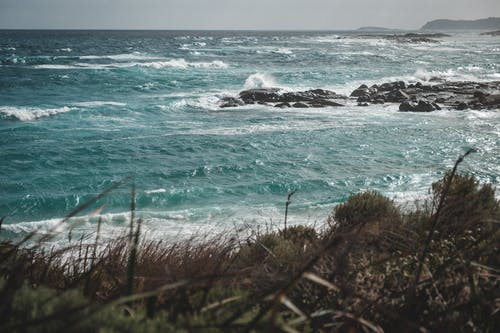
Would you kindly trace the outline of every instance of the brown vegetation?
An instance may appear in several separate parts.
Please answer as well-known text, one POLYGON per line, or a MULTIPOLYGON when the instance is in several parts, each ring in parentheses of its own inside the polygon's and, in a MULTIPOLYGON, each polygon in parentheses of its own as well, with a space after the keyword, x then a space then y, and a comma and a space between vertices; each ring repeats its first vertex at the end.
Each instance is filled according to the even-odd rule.
POLYGON ((55 251, 36 247, 30 250, 8 242, 0 243, 0 332, 47 332, 66 331, 89 332, 191 331, 212 332, 280 332, 500 332, 500 280, 499 237, 500 205, 491 186, 479 184, 471 175, 455 175, 456 168, 432 186, 432 198, 420 209, 405 213, 389 199, 374 191, 351 195, 346 202, 337 206, 328 219, 328 227, 321 232, 306 226, 290 226, 285 230, 257 234, 244 240, 223 237, 203 241, 195 240, 170 244, 160 241, 140 240, 140 221, 132 221, 131 234, 116 240, 97 252, 98 232, 95 243, 85 244, 81 241, 72 248, 55 251))

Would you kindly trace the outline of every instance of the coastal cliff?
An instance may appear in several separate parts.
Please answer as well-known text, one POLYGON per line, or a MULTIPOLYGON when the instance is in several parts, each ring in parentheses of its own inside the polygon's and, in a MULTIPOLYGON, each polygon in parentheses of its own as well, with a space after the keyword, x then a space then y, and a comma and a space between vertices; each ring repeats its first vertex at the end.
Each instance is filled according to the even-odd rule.
POLYGON ((439 19, 427 22, 421 29, 424 30, 491 30, 500 29, 500 17, 491 17, 489 18, 473 20, 459 20, 439 19))

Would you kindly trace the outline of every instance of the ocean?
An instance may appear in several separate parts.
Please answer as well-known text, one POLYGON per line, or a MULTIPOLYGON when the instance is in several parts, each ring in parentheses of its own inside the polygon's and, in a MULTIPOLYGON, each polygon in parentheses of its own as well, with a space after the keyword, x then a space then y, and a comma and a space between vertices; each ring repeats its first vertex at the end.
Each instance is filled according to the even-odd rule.
POLYGON ((5 216, 0 238, 19 239, 34 230, 51 231, 66 214, 120 180, 130 177, 128 182, 73 219, 58 228, 59 236, 53 239, 51 245, 63 245, 69 228, 75 238, 93 234, 99 218, 103 221, 103 238, 113 239, 127 232, 132 184, 137 188, 137 217, 142 218, 144 235, 154 239, 177 240, 199 235, 239 232, 243 230, 278 226, 282 223, 287 195, 296 190, 289 208, 289 222, 322 225, 335 205, 346 200, 350 194, 375 189, 404 206, 426 198, 432 183, 439 179, 468 148, 478 149, 460 165, 460 171, 474 174, 479 180, 498 186, 500 182, 500 114, 499 110, 457 111, 444 110, 428 113, 400 113, 396 104, 298 109, 282 109, 261 105, 220 109, 219 99, 249 88, 276 87, 291 91, 320 88, 348 94, 360 85, 402 80, 411 83, 425 81, 436 76, 449 80, 500 81, 500 39, 472 32, 452 34, 436 43, 404 43, 379 37, 362 37, 360 32, 162 31, 0 31, 0 217, 5 216))

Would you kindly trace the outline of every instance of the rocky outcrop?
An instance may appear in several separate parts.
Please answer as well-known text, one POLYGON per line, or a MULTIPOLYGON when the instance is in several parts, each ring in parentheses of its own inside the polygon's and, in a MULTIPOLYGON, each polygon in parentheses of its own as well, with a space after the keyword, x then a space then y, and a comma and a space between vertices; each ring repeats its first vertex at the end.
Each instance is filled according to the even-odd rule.
POLYGON ((420 82, 409 85, 402 81, 390 82, 372 86, 362 85, 352 92, 351 98, 356 98, 356 101, 361 107, 367 104, 400 103, 400 111, 419 112, 428 112, 441 109, 441 107, 449 109, 463 110, 470 109, 500 109, 500 82, 496 81, 490 82, 450 82, 437 78, 432 78, 427 85, 420 82))
POLYGON ((291 92, 287 92, 277 88, 261 88, 257 89, 251 89, 240 92, 238 97, 223 97, 220 102, 220 107, 235 107, 248 104, 268 104, 280 108, 294 107, 297 108, 306 108, 313 107, 317 108, 326 107, 333 107, 344 106, 338 101, 346 100, 347 96, 337 94, 332 91, 321 89, 316 89, 304 91, 291 92))
POLYGON ((420 82, 409 84, 403 81, 388 82, 369 86, 365 84, 361 85, 351 93, 349 97, 328 90, 320 89, 292 92, 285 91, 278 88, 271 88, 251 89, 240 92, 238 96, 230 96, 222 98, 219 104, 221 108, 234 107, 251 104, 263 104, 281 108, 311 108, 336 107, 347 105, 367 106, 373 104, 398 103, 400 111, 409 112, 429 112, 444 109, 462 110, 473 109, 500 109, 500 81, 482 82, 451 82, 435 77, 424 83, 420 82))
POLYGON ((421 112, 430 112, 436 110, 441 110, 441 107, 435 103, 433 103, 423 100, 420 100, 416 101, 406 101, 401 104, 400 103, 399 109, 400 111, 421 112))

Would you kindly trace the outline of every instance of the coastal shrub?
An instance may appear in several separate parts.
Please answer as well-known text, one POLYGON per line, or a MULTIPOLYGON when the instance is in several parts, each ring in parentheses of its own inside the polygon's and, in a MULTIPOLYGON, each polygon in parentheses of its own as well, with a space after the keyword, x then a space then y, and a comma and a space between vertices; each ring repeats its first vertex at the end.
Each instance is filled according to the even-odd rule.
POLYGON ((250 265, 260 264, 265 262, 278 263, 291 263, 299 261, 309 249, 308 245, 313 243, 317 238, 316 231, 310 227, 300 226, 293 226, 288 228, 286 234, 282 231, 269 233, 257 236, 253 241, 249 240, 245 245, 240 248, 237 255, 239 264, 250 265))
POLYGON ((359 227, 377 222, 393 221, 395 219, 399 219, 400 214, 399 210, 395 205, 392 200, 375 191, 369 191, 350 195, 347 201, 336 206, 334 210, 333 215, 329 217, 328 223, 335 228, 343 229, 347 229, 355 227, 359 227))
POLYGON ((288 227, 285 232, 283 229, 279 232, 281 236, 292 241, 296 243, 312 243, 317 240, 318 234, 316 230, 312 227, 300 225, 294 225, 288 227))
MULTIPOLYGON (((500 203, 495 197, 495 189, 489 184, 480 184, 478 180, 472 175, 461 175, 459 174, 454 176, 444 200, 440 215, 440 229, 447 233, 455 233, 465 231, 481 224, 485 229, 491 229, 492 224, 500 219, 500 203)), ((447 173, 442 180, 432 184, 433 204, 436 208, 451 174, 447 173)))

